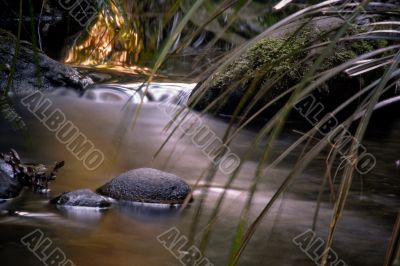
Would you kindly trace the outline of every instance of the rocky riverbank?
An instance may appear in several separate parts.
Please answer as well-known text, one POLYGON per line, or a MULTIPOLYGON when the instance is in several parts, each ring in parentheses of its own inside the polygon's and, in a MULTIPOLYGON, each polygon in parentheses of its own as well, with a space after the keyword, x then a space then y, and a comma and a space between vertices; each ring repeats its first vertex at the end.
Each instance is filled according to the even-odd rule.
MULTIPOLYGON (((229 55, 222 65, 218 65, 207 74, 203 81, 199 83, 193 92, 190 101, 196 110, 204 110, 215 101, 209 111, 219 114, 232 115, 238 107, 242 108, 238 115, 247 112, 247 116, 254 113, 268 103, 275 101, 261 117, 270 117, 285 103, 290 93, 278 100, 277 97, 285 93, 301 81, 310 70, 324 50, 320 48, 310 48, 317 44, 331 41, 337 32, 346 22, 338 17, 317 17, 305 26, 296 22, 277 29, 251 43, 239 54, 229 55), (249 109, 243 110, 244 105, 249 109)), ((363 85, 372 80, 381 73, 379 69, 361 76, 353 77, 343 73, 337 74, 314 90, 317 97, 326 107, 327 112, 331 106, 335 106, 352 95, 363 85)), ((367 39, 365 40, 356 40, 342 41, 335 46, 332 54, 327 57, 318 69, 317 73, 322 73, 362 54, 388 45, 385 40, 367 39)), ((363 33, 366 29, 361 26, 351 25, 343 37, 348 37, 359 33, 363 33)))
POLYGON ((0 35, 0 89, 8 89, 8 91, 20 96, 28 94, 36 90, 40 90, 46 92, 50 92, 60 88, 64 88, 78 90, 83 90, 94 83, 91 78, 81 75, 76 69, 58 62, 50 58, 41 51, 37 50, 29 43, 25 41, 18 42, 16 38, 11 34, 3 31, 0 35))

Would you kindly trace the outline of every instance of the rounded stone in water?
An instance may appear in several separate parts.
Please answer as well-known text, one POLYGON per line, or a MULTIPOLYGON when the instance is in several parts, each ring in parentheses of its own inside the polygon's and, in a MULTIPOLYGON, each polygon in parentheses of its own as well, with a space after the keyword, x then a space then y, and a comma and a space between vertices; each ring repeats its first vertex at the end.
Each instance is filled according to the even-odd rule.
POLYGON ((129 171, 113 179, 101 187, 97 189, 97 192, 102 195, 118 200, 123 200, 127 201, 151 203, 170 204, 182 204, 192 189, 183 179, 175 175, 158 170, 149 168, 142 168, 129 171))
POLYGON ((22 186, 14 179, 13 178, 13 171, 11 166, 6 163, 2 160, 0 160, 0 199, 9 199, 17 197, 22 189, 22 186))
POLYGON ((18 182, 2 172, 0 172, 0 199, 9 199, 14 198, 18 196, 22 188, 22 187, 18 182))
POLYGON ((108 207, 112 204, 105 198, 95 193, 89 189, 81 189, 71 192, 64 193, 61 195, 51 200, 51 203, 56 204, 61 206, 82 207, 86 207, 103 208, 108 207))

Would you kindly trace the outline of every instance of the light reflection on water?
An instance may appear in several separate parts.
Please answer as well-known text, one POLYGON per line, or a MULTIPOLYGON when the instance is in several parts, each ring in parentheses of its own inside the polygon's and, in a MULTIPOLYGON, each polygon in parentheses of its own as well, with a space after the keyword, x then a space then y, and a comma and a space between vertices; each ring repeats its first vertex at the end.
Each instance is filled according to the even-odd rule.
MULTIPOLYGON (((190 184, 194 184, 209 163, 201 151, 185 138, 181 139, 179 134, 173 137, 159 157, 153 159, 153 155, 167 137, 164 128, 170 118, 156 107, 157 101, 180 101, 183 90, 187 95, 195 84, 156 83, 150 86, 139 120, 134 128, 129 128, 121 146, 117 148, 114 142, 115 134, 124 114, 126 101, 130 98, 133 106, 141 100, 141 93, 133 93, 140 83, 127 85, 102 85, 80 96, 71 92, 59 91, 49 96, 57 108, 61 109, 95 145, 105 153, 105 163, 95 171, 87 171, 81 163, 72 156, 62 144, 31 115, 19 107, 28 124, 33 142, 27 145, 20 136, 12 132, 2 121, 0 147, 2 151, 14 147, 25 160, 51 163, 57 160, 66 160, 67 164, 60 172, 56 181, 51 185, 52 191, 48 196, 34 194, 28 191, 16 199, 0 204, 0 224, 2 231, 0 238, 0 258, 9 258, 6 265, 40 265, 37 258, 18 244, 21 237, 37 228, 42 229, 67 255, 77 265, 108 265, 113 266, 136 265, 176 265, 180 264, 156 240, 156 236, 173 226, 178 227, 183 233, 188 234, 196 202, 181 212, 176 208, 120 203, 107 210, 97 210, 57 208, 48 204, 46 200, 63 192, 83 188, 96 189, 111 178, 127 170, 142 167, 153 167, 174 173, 186 179, 190 184)), ((399 205, 399 183, 391 181, 399 176, 399 172, 390 169, 390 161, 398 155, 392 149, 399 148, 399 126, 388 137, 386 146, 375 140, 367 141, 369 150, 378 157, 377 168, 363 180, 366 185, 360 198, 359 179, 355 179, 355 189, 338 229, 334 248, 349 265, 378 265, 382 262, 394 215, 399 205), (380 184, 374 179, 383 175, 387 179, 380 187, 385 187, 387 183, 398 185, 392 189, 379 194, 369 189, 368 184, 380 184)), ((311 226, 316 197, 322 175, 324 159, 320 159, 295 181, 287 193, 279 199, 250 244, 241 261, 243 265, 313 265, 312 261, 292 244, 291 239, 311 226)), ((216 265, 223 265, 229 251, 230 244, 256 165, 254 160, 245 163, 233 187, 228 192, 215 228, 207 255, 216 265)), ((289 173, 288 165, 270 169, 267 176, 259 186, 252 208, 252 219, 262 209, 284 177, 289 173)), ((199 229, 205 229, 207 220, 227 178, 221 173, 217 173, 215 181, 209 191, 199 229)), ((318 235, 324 238, 331 215, 332 205, 328 200, 323 203, 317 230, 318 235)), ((234 141, 231 148, 237 154, 243 154, 256 132, 244 130, 234 141)), ((226 127, 225 122, 206 115, 203 121, 221 137, 226 127)), ((290 133, 279 140, 274 152, 278 154, 294 140, 290 133)), ((195 200, 200 194, 202 188, 194 192, 195 200)), ((254 159, 262 153, 261 147, 255 154, 254 159)))

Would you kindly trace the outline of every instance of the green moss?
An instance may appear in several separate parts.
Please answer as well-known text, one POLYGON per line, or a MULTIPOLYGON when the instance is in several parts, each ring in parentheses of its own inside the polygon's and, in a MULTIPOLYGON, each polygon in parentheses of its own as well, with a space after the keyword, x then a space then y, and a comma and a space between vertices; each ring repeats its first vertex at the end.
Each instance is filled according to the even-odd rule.
MULTIPOLYGON (((233 92, 234 97, 241 97, 246 93, 251 95, 255 94, 255 90, 259 90, 267 84, 271 84, 273 77, 285 73, 284 77, 280 79, 266 95, 262 100, 267 102, 287 89, 299 82, 308 71, 319 54, 319 50, 315 49, 310 52, 306 52, 302 49, 309 46, 308 42, 313 40, 329 42, 332 35, 317 36, 308 30, 304 30, 295 37, 289 40, 289 38, 271 38, 260 40, 235 61, 231 63, 223 70, 213 76, 209 85, 208 90, 204 98, 206 105, 222 93, 228 89, 233 92), (306 56, 311 56, 308 62, 299 64, 306 56), (256 86, 250 86, 252 81, 257 81, 256 86)), ((332 55, 325 59, 318 71, 325 71, 349 61, 361 55, 375 50, 375 49, 387 46, 387 41, 383 40, 347 40, 337 44, 332 55)), ((351 78, 344 73, 340 73, 321 86, 325 91, 332 87, 332 82, 348 82, 351 78)), ((349 30, 347 34, 350 37, 368 30, 362 27, 356 27, 349 30)), ((225 97, 219 106, 223 106, 230 97, 225 97)), ((365 78, 360 76, 359 82, 363 82, 365 78)), ((372 75, 369 73, 367 79, 371 79, 372 75)))
POLYGON ((389 42, 385 39, 377 39, 379 40, 374 40, 373 43, 374 47, 377 48, 383 48, 388 46, 389 44, 389 42))
POLYGON ((333 55, 326 59, 324 64, 323 65, 323 69, 321 70, 326 70, 328 69, 339 65, 353 59, 357 57, 357 55, 354 51, 343 48, 339 48, 338 50, 337 48, 333 55))
POLYGON ((356 41, 352 43, 350 47, 349 47, 351 51, 352 51, 356 54, 359 55, 370 52, 370 51, 374 50, 374 47, 370 41, 356 41))
MULTIPOLYGON (((268 95, 264 100, 267 101, 287 88, 292 86, 301 79, 307 68, 297 63, 307 55, 302 50, 306 43, 309 37, 309 32, 304 30, 291 38, 274 38, 262 39, 256 43, 241 56, 235 60, 223 70, 213 76, 207 91, 203 97, 199 106, 206 106, 214 99, 232 86, 234 86, 231 91, 236 95, 243 95, 246 91, 252 95, 258 90, 266 84, 270 84, 272 77, 286 73, 284 77, 280 78, 268 95), (255 86, 250 86, 252 81, 256 81, 255 86)), ((230 97, 225 97, 220 104, 222 107, 230 97)))
MULTIPOLYGON (((307 54, 300 51, 305 44, 309 33, 303 32, 296 38, 290 41, 286 38, 274 38, 264 39, 258 42, 243 55, 226 67, 226 69, 215 75, 211 82, 213 88, 225 88, 234 82, 242 79, 241 84, 245 85, 254 78, 257 73, 264 75, 264 81, 278 73, 287 73, 285 77, 274 87, 279 88, 286 87, 301 79, 308 67, 303 65, 299 66, 296 63, 307 54)), ((333 55, 326 59, 321 69, 323 71, 336 66, 353 59, 362 54, 370 52, 378 48, 384 47, 388 43, 383 40, 378 41, 372 40, 361 40, 357 41, 351 41, 343 43, 337 46, 333 55)))
POLYGON ((214 87, 224 87, 232 83, 233 80, 237 80, 240 78, 244 78, 243 83, 246 83, 257 75, 262 75, 266 78, 270 77, 278 73, 287 72, 288 79, 297 79, 301 77, 301 71, 295 68, 294 66, 297 60, 305 54, 300 51, 306 41, 306 33, 303 33, 298 36, 289 42, 286 38, 272 38, 260 40, 243 55, 232 63, 228 65, 226 69, 214 76, 212 83, 214 87))
MULTIPOLYGON (((367 39, 363 40, 354 40, 346 42, 344 44, 347 49, 347 50, 351 50, 357 54, 358 55, 359 55, 373 51, 373 50, 385 47, 388 45, 388 41, 384 39, 367 39)), ((352 36, 356 36, 356 35, 369 32, 371 30, 369 27, 355 26, 354 26, 350 28, 351 29, 347 32, 347 36, 351 37, 352 36)))

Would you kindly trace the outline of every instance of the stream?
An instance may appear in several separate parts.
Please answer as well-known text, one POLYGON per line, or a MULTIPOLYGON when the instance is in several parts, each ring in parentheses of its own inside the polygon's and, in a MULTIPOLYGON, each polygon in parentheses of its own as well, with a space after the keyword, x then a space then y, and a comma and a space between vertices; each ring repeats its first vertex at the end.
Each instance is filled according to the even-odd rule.
MULTIPOLYGON (((156 158, 152 158, 168 136, 165 127, 171 118, 159 108, 158 103, 167 100, 179 104, 183 103, 195 84, 185 83, 159 82, 151 85, 135 125, 125 117, 133 117, 143 95, 134 91, 140 84, 122 84, 98 85, 82 95, 71 91, 57 91, 46 95, 56 108, 60 109, 105 156, 104 163, 94 171, 89 171, 44 125, 14 98, 16 107, 28 126, 30 142, 19 132, 14 132, 1 117, 0 124, 0 149, 3 153, 14 147, 24 161, 50 164, 60 160, 66 160, 66 166, 61 169, 48 194, 36 194, 26 189, 18 198, 0 203, 0 264, 7 266, 27 265, 32 266, 45 265, 21 243, 19 239, 39 228, 52 242, 53 247, 59 247, 75 265, 132 266, 181 265, 179 261, 157 241, 157 236, 174 226, 183 234, 189 236, 197 201, 202 191, 207 189, 209 193, 203 207, 195 240, 201 240, 201 234, 229 176, 218 171, 210 188, 201 187, 194 191, 194 201, 184 210, 167 206, 143 204, 116 204, 109 210, 94 210, 82 208, 57 208, 47 201, 63 192, 84 188, 96 189, 112 178, 130 169, 145 167, 157 168, 180 176, 193 186, 210 163, 200 149, 188 138, 175 133, 156 158)), ((378 126, 380 113, 371 123, 365 142, 368 151, 376 157, 377 163, 373 171, 363 176, 355 175, 349 198, 335 235, 333 249, 348 266, 374 266, 383 264, 387 246, 400 204, 400 170, 395 163, 400 157, 400 122, 398 105, 389 112, 398 112, 390 125, 378 126)), ((292 242, 293 238, 311 228, 318 194, 324 171, 326 156, 330 150, 324 151, 306 170, 292 182, 289 188, 278 200, 263 221, 245 251, 239 265, 307 266, 317 264, 292 242)), ((251 184, 257 162, 263 151, 260 145, 250 160, 246 162, 232 186, 227 192, 221 211, 215 224, 205 256, 215 265, 225 265, 241 210, 245 203, 248 189, 251 184)), ((251 221, 255 219, 287 175, 301 149, 296 149, 286 161, 268 170, 257 188, 250 213, 251 221)), ((325 241, 332 214, 333 205, 326 190, 315 233, 325 241)), ((252 126, 240 132, 230 146, 233 152, 242 158, 257 132, 257 126, 252 126)), ((292 131, 284 131, 273 149, 273 157, 280 154, 300 136, 292 131)), ((222 136, 227 126, 227 121, 206 114, 202 121, 218 135, 222 136)))

